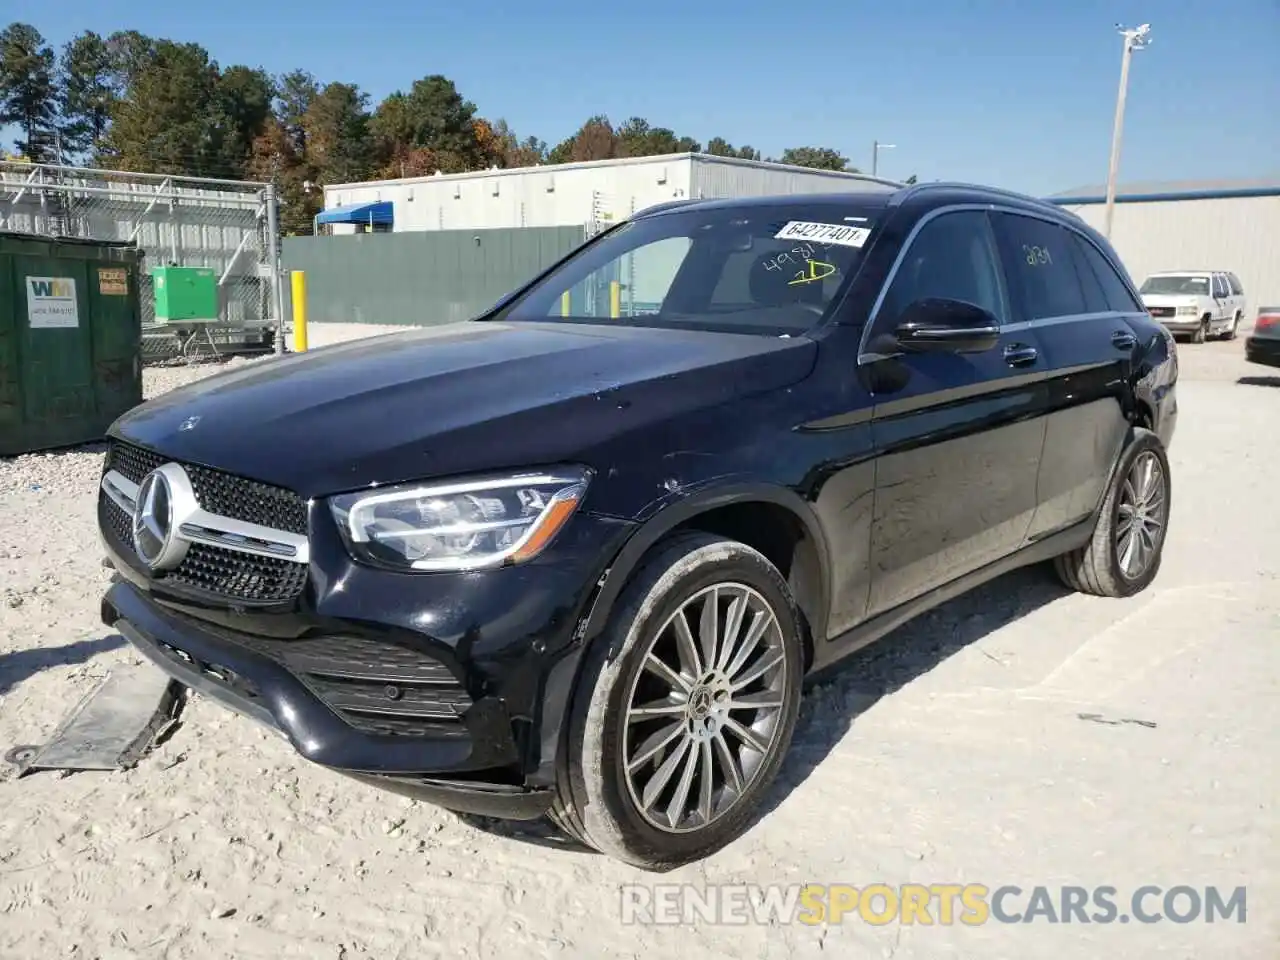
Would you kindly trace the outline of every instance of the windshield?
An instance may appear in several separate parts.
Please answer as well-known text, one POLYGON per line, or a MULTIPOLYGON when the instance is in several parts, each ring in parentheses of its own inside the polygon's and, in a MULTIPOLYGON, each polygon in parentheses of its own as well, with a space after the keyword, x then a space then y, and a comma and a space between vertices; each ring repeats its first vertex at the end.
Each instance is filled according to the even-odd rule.
POLYGON ((854 274, 872 230, 875 211, 858 205, 800 204, 678 210, 627 223, 584 250, 494 316, 498 320, 608 323, 777 335, 805 332, 823 318, 844 284, 854 274))
POLYGON ((1193 295, 1208 295, 1210 287, 1208 276, 1190 275, 1183 276, 1161 276, 1148 278, 1141 286, 1140 293, 1145 294, 1193 295))

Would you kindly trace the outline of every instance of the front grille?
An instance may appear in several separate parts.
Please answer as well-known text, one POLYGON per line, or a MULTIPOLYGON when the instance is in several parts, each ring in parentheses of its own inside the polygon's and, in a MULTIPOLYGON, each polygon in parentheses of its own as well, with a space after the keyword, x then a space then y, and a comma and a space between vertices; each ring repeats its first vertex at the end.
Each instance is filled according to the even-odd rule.
POLYGON ((1176 308, 1170 307, 1150 307, 1148 310, 1150 316, 1158 318, 1170 318, 1176 316, 1176 308))
MULTIPOLYGON (((286 602, 300 595, 305 587, 308 575, 308 565, 282 559, 254 555, 206 544, 191 543, 182 562, 175 570, 150 574, 155 582, 179 585, 211 596, 254 603, 286 602)), ((99 498, 100 523, 126 550, 133 550, 132 518, 104 493, 99 498)))
MULTIPOLYGON (((300 535, 307 534, 307 505, 304 499, 288 490, 197 465, 183 463, 200 506, 208 512, 300 535)), ((117 471, 135 483, 140 483, 147 473, 169 461, 166 457, 127 443, 113 441, 109 447, 105 469, 117 471)))
POLYGON ((165 576, 167 580, 215 594, 264 602, 283 602, 298 596, 305 586, 309 568, 304 564, 282 559, 254 555, 206 544, 193 543, 178 568, 165 576))
MULTIPOLYGON (((186 588, 211 597, 251 603, 282 603, 301 595, 308 577, 308 565, 276 557, 265 557, 208 544, 192 543, 182 563, 172 571, 153 574, 155 581, 186 588)), ((197 465, 183 463, 199 505, 210 513, 301 535, 307 532, 307 502, 290 491, 197 465)), ((170 460, 163 456, 125 442, 111 441, 103 471, 115 470, 137 484, 149 473, 170 460)), ((124 549, 133 550, 132 518, 105 494, 100 494, 100 524, 124 549)))

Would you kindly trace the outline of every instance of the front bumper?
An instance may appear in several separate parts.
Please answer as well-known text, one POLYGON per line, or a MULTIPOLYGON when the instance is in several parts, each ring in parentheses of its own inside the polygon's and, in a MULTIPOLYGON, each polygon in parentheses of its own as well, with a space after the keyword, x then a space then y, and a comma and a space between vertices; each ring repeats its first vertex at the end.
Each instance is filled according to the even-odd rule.
POLYGON ((1276 367, 1280 367, 1280 339, 1251 336, 1245 340, 1245 358, 1249 362, 1276 367))
POLYGON ((550 804, 556 749, 581 645, 574 642, 577 624, 589 609, 597 581, 630 530, 630 524, 584 515, 574 519, 543 557, 523 566, 466 574, 404 575, 358 567, 328 534, 312 530, 312 566, 304 593, 289 609, 244 610, 167 593, 163 582, 147 578, 128 548, 104 529, 103 541, 118 575, 103 600, 102 619, 171 677, 283 736, 304 758, 360 780, 457 810, 514 819, 538 817, 550 804))
POLYGON ((1176 335, 1189 335, 1202 327, 1202 320, 1198 317, 1189 316, 1185 317, 1153 317, 1152 319, 1159 323, 1172 333, 1176 335))

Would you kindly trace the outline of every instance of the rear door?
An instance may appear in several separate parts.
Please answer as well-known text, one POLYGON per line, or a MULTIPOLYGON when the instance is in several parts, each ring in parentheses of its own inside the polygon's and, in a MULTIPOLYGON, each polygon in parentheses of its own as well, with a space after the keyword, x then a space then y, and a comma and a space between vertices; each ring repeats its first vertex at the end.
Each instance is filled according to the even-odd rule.
MULTIPOLYGON (((931 353, 859 357, 860 374, 874 398, 872 433, 876 454, 868 615, 889 610, 949 581, 1006 556, 1020 546, 1036 507, 1036 479, 1045 432, 1045 371, 1035 331, 1025 328, 1003 332, 997 347, 979 354, 931 353)), ((1009 314, 991 226, 983 209, 961 209, 938 214, 924 223, 904 251, 867 332, 867 342, 893 329, 904 309, 919 299, 936 297, 966 301, 987 308, 1003 325, 1009 314)))
POLYGON ((1233 273, 1228 273, 1227 278, 1231 295, 1231 314, 1233 322, 1237 315, 1243 317, 1246 313, 1246 305, 1244 293, 1242 286, 1237 276, 1233 273))
POLYGON ((1001 213, 994 220, 1012 296, 1016 323, 1037 332, 1049 372, 1049 413, 1045 445, 1037 482, 1038 510, 1027 532, 1027 542, 1051 535, 1088 518, 1097 506, 1128 431, 1126 382, 1137 340, 1125 317, 1144 309, 1097 248, 1081 234, 1056 222, 1023 214, 1001 213))
POLYGON ((1214 326, 1218 325, 1230 318, 1230 293, 1225 275, 1221 273, 1214 273, 1211 278, 1212 288, 1212 296, 1215 304, 1213 318, 1214 326))

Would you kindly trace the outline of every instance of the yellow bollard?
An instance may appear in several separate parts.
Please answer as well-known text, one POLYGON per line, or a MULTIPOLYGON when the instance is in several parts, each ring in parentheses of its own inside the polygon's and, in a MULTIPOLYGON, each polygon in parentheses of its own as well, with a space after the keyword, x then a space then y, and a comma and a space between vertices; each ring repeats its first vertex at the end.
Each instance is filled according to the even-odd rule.
POLYGON ((566 290, 562 295, 561 300, 561 317, 570 317, 570 308, 571 302, 570 295, 570 291, 566 290))
POLYGON ((619 281, 610 281, 610 316, 615 319, 620 317, 621 289, 621 285, 619 281))
POLYGON ((306 288, 304 271, 295 270, 291 272, 292 290, 293 337, 293 350, 298 353, 305 352, 307 348, 306 288))

